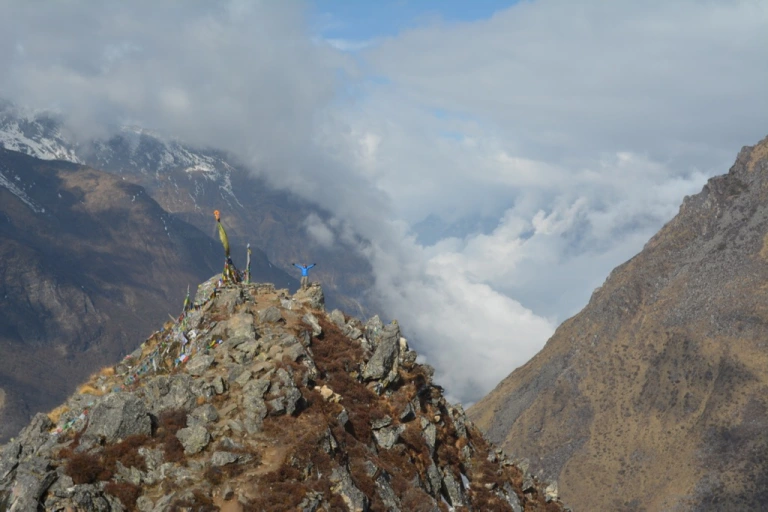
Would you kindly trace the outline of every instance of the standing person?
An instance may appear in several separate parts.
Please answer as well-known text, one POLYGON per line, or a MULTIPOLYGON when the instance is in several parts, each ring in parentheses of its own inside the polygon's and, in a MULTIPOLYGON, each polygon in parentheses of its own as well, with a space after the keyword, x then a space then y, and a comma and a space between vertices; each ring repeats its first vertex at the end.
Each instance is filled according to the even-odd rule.
POLYGON ((317 265, 314 262, 310 265, 297 265, 295 262, 291 264, 301 270, 302 274, 301 279, 301 289, 305 289, 309 286, 308 273, 310 269, 317 265))

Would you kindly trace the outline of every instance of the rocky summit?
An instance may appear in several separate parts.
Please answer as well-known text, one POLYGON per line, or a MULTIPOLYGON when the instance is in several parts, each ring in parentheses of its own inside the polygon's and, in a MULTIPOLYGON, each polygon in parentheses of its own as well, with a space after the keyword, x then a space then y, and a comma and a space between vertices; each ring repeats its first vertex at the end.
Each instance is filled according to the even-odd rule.
POLYGON ((580 313, 562 324, 540 353, 501 382, 497 388, 469 411, 471 418, 515 457, 529 458, 532 472, 557 480, 563 499, 577 510, 656 511, 739 511, 768 509, 768 261, 768 142, 768 138, 753 147, 744 147, 727 175, 712 178, 699 194, 685 198, 678 215, 657 233, 638 255, 614 270, 580 313))
POLYGON ((364 323, 337 310, 326 314, 322 289, 316 284, 293 295, 270 284, 221 284, 218 275, 199 287, 192 306, 175 321, 169 321, 118 364, 98 371, 63 404, 47 414, 40 414, 0 451, 0 509, 14 511, 254 511, 554 511, 564 510, 555 487, 541 482, 492 446, 466 417, 461 407, 449 404, 432 380, 432 368, 418 363, 396 321, 385 325, 377 316, 364 323))

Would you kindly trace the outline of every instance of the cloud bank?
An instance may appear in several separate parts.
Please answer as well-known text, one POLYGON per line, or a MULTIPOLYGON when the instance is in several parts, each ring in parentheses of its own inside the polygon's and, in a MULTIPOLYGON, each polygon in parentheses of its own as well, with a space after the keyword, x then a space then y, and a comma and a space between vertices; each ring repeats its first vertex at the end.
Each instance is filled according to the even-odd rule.
POLYGON ((331 221, 308 218, 304 227, 315 244, 354 243, 356 233, 370 241, 357 248, 370 259, 377 279, 372 295, 405 327, 411 342, 437 368, 437 376, 453 397, 471 403, 538 351, 560 321, 577 312, 613 267, 631 257, 676 211, 684 195, 697 192, 708 177, 726 171, 740 147, 765 137, 768 103, 768 4, 759 0, 617 2, 548 0, 518 3, 486 20, 448 24, 435 21, 351 50, 310 31, 308 3, 266 1, 56 2, 42 9, 32 3, 0 0, 0 95, 29 107, 55 109, 65 115, 69 127, 82 138, 101 136, 128 122, 195 144, 230 150, 277 186, 287 188, 333 212, 331 221), (428 247, 418 243, 413 227, 431 216, 454 229, 428 247), (468 220, 485 218, 482 226, 468 220))

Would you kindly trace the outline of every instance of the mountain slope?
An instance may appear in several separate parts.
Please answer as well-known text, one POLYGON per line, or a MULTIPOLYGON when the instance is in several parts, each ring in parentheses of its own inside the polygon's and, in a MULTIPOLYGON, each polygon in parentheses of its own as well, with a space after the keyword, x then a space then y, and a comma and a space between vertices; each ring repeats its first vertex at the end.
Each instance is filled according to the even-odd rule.
MULTIPOLYGON (((187 285, 222 268, 223 256, 220 245, 202 232, 163 210, 141 187, 113 175, 69 163, 40 160, 0 148, 0 385, 6 396, 1 411, 0 440, 15 434, 28 419, 28 413, 49 408, 58 403, 95 368, 127 352, 137 337, 144 336, 169 314, 178 315, 187 285)), ((257 250, 252 267, 255 276, 295 287, 296 281, 272 266, 257 250)))
POLYGON ((48 415, 38 414, 17 439, 0 449, 0 507, 12 512, 31 510, 114 510, 339 511, 564 511, 553 489, 545 489, 533 477, 501 456, 466 418, 461 408, 451 406, 431 381, 432 369, 418 364, 395 322, 385 325, 376 316, 365 324, 336 310, 327 315, 323 310, 323 292, 317 284, 292 296, 270 284, 238 285, 216 288, 216 276, 199 287, 193 309, 151 336, 125 360, 96 374, 77 393, 48 415))
POLYGON ((326 233, 334 233, 333 240, 321 243, 310 237, 308 220, 329 221, 329 213, 287 192, 274 189, 253 170, 239 164, 233 156, 214 149, 192 148, 177 141, 164 140, 145 130, 127 127, 107 139, 76 142, 64 129, 59 119, 44 112, 28 112, 0 100, 0 147, 17 150, 44 159, 61 159, 79 163, 120 175, 142 186, 167 211, 212 236, 209 213, 215 209, 220 210, 229 228, 230 238, 236 252, 247 243, 263 251, 272 262, 291 275, 296 273, 290 262, 318 263, 312 274, 325 285, 329 303, 360 314, 365 310, 366 292, 374 283, 370 266, 354 247, 360 240, 350 242, 340 229, 331 224, 325 224, 326 233))
POLYGON ((647 243, 642 252, 614 270, 581 313, 563 323, 538 355, 511 374, 469 412, 471 418, 496 442, 518 457, 530 458, 532 469, 558 481, 563 498, 578 510, 760 510, 768 507, 768 247, 768 142, 767 138, 754 147, 744 147, 728 174, 711 179, 699 194, 685 199, 678 215, 647 243))

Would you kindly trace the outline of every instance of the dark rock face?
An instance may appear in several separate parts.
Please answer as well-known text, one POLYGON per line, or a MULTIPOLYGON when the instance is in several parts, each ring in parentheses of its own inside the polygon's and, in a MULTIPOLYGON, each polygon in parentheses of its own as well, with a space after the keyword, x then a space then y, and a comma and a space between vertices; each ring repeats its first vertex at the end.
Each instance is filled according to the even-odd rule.
POLYGON ((135 396, 129 393, 110 394, 93 408, 88 426, 85 431, 85 436, 103 439, 110 443, 114 443, 131 435, 149 435, 151 431, 151 420, 145 404, 135 396))
POLYGON ((200 510, 242 504, 249 510, 441 511, 450 507, 473 511, 563 511, 563 507, 544 485, 492 448, 460 409, 449 404, 431 381, 431 369, 414 363, 416 358, 395 323, 385 326, 376 318, 369 321, 363 336, 360 320, 311 308, 305 296, 258 283, 216 289, 214 279, 200 286, 196 306, 175 323, 167 324, 116 366, 97 373, 49 417, 40 413, 14 441, 0 450, 0 504, 7 510, 139 510, 143 511, 200 510))
POLYGON ((529 460, 531 472, 556 480, 565 500, 579 510, 760 510, 768 507, 766 488, 768 407, 765 390, 768 379, 768 297, 765 293, 768 273, 768 139, 742 150, 728 174, 711 179, 699 194, 684 199, 679 214, 648 242, 641 253, 614 270, 581 313, 563 323, 539 355, 505 379, 496 389, 470 410, 470 417, 516 458, 529 460))

